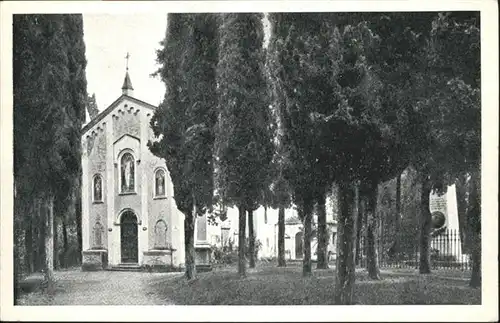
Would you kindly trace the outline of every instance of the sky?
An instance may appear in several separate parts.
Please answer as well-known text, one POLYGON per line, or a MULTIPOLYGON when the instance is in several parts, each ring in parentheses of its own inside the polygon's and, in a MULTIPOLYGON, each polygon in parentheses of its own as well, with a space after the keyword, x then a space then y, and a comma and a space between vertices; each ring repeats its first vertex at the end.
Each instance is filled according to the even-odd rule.
MULTIPOLYGON (((162 101, 166 88, 159 78, 150 76, 160 67, 156 64, 156 50, 160 49, 160 42, 165 37, 167 22, 167 13, 161 13, 144 13, 132 15, 128 14, 84 14, 84 39, 86 47, 87 68, 86 66, 87 88, 89 95, 95 94, 99 111, 103 111, 120 96, 126 69, 126 61, 125 56, 130 52, 129 67, 129 72, 134 90, 134 97, 156 106, 162 101)), ((266 43, 269 35, 269 25, 266 18, 264 24, 266 43)))
POLYGON ((84 39, 86 47, 87 68, 86 66, 87 86, 89 95, 95 94, 98 107, 100 111, 104 110, 120 96, 126 69, 126 53, 130 52, 129 67, 129 72, 134 90, 134 97, 157 106, 163 98, 165 91, 164 85, 159 79, 149 76, 158 69, 156 62, 156 50, 160 48, 159 42, 164 38, 166 30, 167 15, 163 13, 145 13, 132 15, 128 14, 84 14, 84 39))

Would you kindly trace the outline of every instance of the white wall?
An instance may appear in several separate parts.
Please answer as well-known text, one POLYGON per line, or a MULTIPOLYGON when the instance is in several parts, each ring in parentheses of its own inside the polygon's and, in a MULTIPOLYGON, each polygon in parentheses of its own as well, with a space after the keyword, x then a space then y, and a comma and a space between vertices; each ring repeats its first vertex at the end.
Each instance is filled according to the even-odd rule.
MULTIPOLYGON (((259 207, 254 213, 254 231, 256 234, 256 239, 261 241, 262 246, 259 252, 259 257, 277 257, 278 252, 277 248, 278 244, 278 217, 279 209, 267 208, 267 224, 264 207, 259 207)), ((229 238, 233 240, 233 246, 238 246, 238 211, 237 207, 227 208, 227 219, 222 223, 218 218, 217 225, 207 225, 208 242, 212 245, 222 246, 222 228, 229 228, 228 233, 229 238)), ((289 236, 289 239, 285 239, 285 251, 289 250, 290 259, 296 259, 295 250, 295 235, 301 230, 302 224, 285 225, 285 234, 289 236)), ((327 223, 335 223, 334 218, 333 209, 331 206, 331 197, 328 195, 326 206, 327 223)), ((294 218, 299 218, 294 205, 292 207, 285 209, 285 221, 294 218)), ((335 243, 330 240, 330 244, 327 249, 336 252, 335 243)), ((315 248, 316 241, 312 240, 312 247, 315 248)), ((246 228, 246 235, 248 238, 248 222, 246 228)), ((312 222, 316 222, 315 215, 312 222)), ((336 233, 336 225, 333 229, 336 233)))

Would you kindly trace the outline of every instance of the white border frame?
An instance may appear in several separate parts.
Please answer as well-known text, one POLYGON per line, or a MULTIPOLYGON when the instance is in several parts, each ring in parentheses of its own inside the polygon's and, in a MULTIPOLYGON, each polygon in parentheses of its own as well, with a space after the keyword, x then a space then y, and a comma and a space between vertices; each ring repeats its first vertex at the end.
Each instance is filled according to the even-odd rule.
POLYGON ((1 34, 0 40, 1 56, 1 107, 0 111, 1 147, 8 152, 1 155, 0 199, 1 207, 1 267, 1 320, 69 321, 73 320, 98 321, 180 321, 185 320, 210 321, 233 321, 239 319, 247 321, 350 321, 494 321, 498 320, 498 126, 498 2, 493 0, 451 0, 353 1, 174 1, 157 2, 143 1, 70 1, 8 1, 0 2, 1 14, 0 18, 1 34), (482 154, 482 178, 488 179, 482 182, 483 230, 482 249, 482 272, 483 276, 482 305, 447 306, 443 305, 421 306, 304 306, 144 306, 139 310, 133 306, 36 306, 14 307, 12 298, 13 274, 12 255, 13 228, 12 211, 13 207, 12 144, 12 13, 87 13, 140 14, 159 10, 170 12, 237 12, 344 11, 421 11, 481 10, 482 154))

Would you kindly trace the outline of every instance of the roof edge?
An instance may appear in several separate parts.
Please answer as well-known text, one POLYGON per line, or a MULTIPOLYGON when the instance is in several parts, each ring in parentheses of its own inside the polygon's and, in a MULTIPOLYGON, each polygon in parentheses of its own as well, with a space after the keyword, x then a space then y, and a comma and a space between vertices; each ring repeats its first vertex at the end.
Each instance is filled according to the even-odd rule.
POLYGON ((147 108, 154 110, 156 110, 157 107, 146 102, 130 96, 125 94, 123 94, 119 97, 104 110, 97 115, 97 116, 84 126, 82 127, 81 131, 80 136, 83 136, 86 132, 92 128, 111 112, 119 103, 125 99, 128 99, 136 103, 143 105, 147 108))

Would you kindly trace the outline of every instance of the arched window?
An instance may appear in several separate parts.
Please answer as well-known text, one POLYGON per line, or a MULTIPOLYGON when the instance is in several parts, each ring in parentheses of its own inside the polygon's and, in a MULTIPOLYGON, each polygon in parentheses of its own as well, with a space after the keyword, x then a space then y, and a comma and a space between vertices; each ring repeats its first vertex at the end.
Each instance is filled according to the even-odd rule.
POLYGON ((135 192, 135 163, 134 158, 131 153, 126 152, 122 156, 120 162, 120 174, 121 192, 126 193, 135 192))
POLYGON ((93 238, 94 236, 93 246, 95 249, 99 249, 103 247, 102 235, 104 230, 102 225, 100 222, 96 222, 93 229, 93 238))
POLYGON ((96 174, 93 179, 93 201, 96 202, 102 202, 103 200, 103 183, 102 178, 100 174, 96 174))
POLYGON ((160 220, 156 222, 155 229, 155 249, 166 249, 167 247, 167 234, 166 236, 167 230, 167 226, 164 220, 160 220))
POLYGON ((162 197, 166 196, 166 173, 164 169, 161 168, 155 171, 155 197, 162 197))

